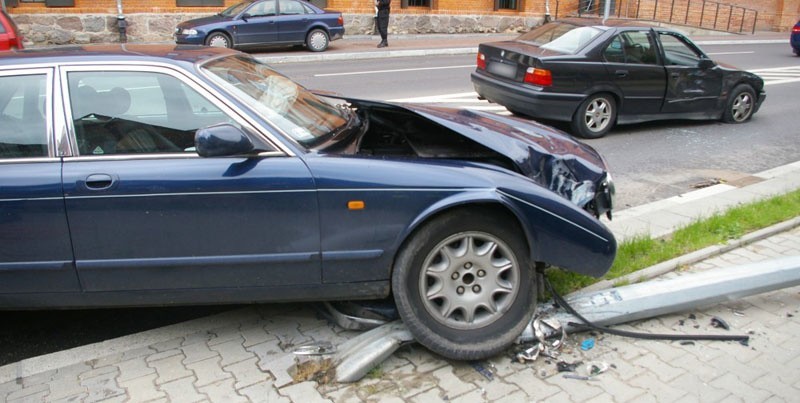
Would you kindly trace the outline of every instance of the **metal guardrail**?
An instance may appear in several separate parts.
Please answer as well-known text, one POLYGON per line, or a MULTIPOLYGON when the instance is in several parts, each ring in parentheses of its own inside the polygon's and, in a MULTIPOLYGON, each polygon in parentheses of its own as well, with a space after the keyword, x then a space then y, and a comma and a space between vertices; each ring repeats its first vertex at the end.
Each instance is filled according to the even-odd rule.
POLYGON ((604 16, 605 1, 611 1, 610 17, 638 19, 648 20, 736 33, 755 32, 758 15, 757 10, 737 5, 723 3, 710 0, 556 0, 555 18, 570 16, 604 16))

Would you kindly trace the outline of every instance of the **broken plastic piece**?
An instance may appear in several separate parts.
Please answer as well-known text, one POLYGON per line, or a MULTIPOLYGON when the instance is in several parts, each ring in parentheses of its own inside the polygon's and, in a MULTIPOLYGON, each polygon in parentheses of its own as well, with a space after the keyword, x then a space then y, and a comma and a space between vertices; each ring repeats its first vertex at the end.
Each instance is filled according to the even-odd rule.
POLYGON ((595 342, 594 338, 589 338, 584 340, 581 344, 581 350, 586 351, 590 350, 595 347, 595 342))
POLYGON ((716 316, 713 316, 711 320, 711 325, 716 328, 721 328, 725 330, 729 330, 730 328, 726 321, 716 316))
POLYGON ((580 365, 582 364, 582 362, 568 363, 564 361, 559 361, 557 364, 557 368, 558 372, 575 372, 576 368, 580 365))
POLYGON ((606 372, 609 368, 609 364, 599 361, 588 362, 586 369, 587 373, 592 376, 600 374, 606 372))
POLYGON ((484 367, 480 362, 476 361, 474 361, 470 362, 470 364, 475 370, 486 378, 490 381, 494 380, 493 379, 493 373, 484 367))

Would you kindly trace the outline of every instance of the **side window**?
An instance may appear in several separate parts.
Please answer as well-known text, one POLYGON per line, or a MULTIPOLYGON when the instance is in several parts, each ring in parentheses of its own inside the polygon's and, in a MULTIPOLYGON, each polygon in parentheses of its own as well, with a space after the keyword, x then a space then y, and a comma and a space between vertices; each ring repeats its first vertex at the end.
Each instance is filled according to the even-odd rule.
POLYGON ((46 90, 47 76, 43 74, 32 75, 0 76, 0 158, 20 158, 43 157, 48 156, 46 117, 43 109, 46 101, 46 90))
POLYGON ((636 31, 622 33, 621 35, 625 56, 625 62, 633 64, 657 64, 656 50, 649 32, 636 31))
POLYGON ((665 64, 669 65, 690 66, 697 66, 702 56, 678 37, 664 33, 660 33, 659 37, 665 53, 665 64))
POLYGON ((305 14, 305 9, 302 4, 296 1, 292 0, 281 0, 280 5, 280 15, 288 15, 305 14))
POLYGON ((247 12, 249 14, 254 17, 269 16, 273 16, 276 14, 275 7, 275 1, 266 1, 264 2, 258 3, 252 6, 247 12))
POLYGON ((194 133, 199 128, 220 123, 238 124, 202 95, 175 77, 163 73, 145 72, 133 72, 93 71, 89 72, 72 72, 68 74, 69 95, 76 141, 80 155, 136 154, 141 153, 194 153, 194 133))
POLYGON ((606 48, 603 53, 603 55, 606 61, 612 63, 625 63, 625 55, 623 49, 623 43, 622 39, 618 34, 606 48))

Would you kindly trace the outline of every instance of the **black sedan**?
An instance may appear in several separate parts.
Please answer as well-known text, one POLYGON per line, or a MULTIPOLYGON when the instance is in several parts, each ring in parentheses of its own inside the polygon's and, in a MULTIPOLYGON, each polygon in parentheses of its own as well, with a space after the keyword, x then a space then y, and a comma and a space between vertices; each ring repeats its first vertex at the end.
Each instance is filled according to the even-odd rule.
POLYGON ((634 25, 630 22, 609 21, 604 26, 594 21, 575 19, 546 24, 509 41, 480 44, 477 59, 477 67, 470 77, 479 96, 504 106, 514 113, 537 118, 570 122, 573 134, 586 138, 603 137, 614 125, 664 119, 719 119, 731 123, 745 122, 757 111, 765 98, 763 79, 754 74, 714 62, 699 48, 681 33, 660 27, 634 25))
POLYGON ((535 269, 549 264, 587 275, 602 276, 609 268, 617 252, 614 236, 598 217, 611 212, 613 187, 604 160, 594 149, 550 128, 530 121, 483 112, 317 96, 246 54, 227 49, 195 46, 127 44, 0 52, 0 309, 198 304, 383 298, 393 294, 402 318, 421 343, 450 358, 471 359, 493 355, 514 341, 531 317, 537 293, 535 269))
POLYGON ((310 51, 321 52, 328 48, 330 41, 342 38, 344 34, 344 22, 341 12, 323 10, 305 1, 295 0, 261 0, 257 1, 246 1, 233 5, 220 13, 212 16, 186 21, 178 24, 175 33, 176 43, 213 46, 242 49, 255 47, 305 45, 310 51))

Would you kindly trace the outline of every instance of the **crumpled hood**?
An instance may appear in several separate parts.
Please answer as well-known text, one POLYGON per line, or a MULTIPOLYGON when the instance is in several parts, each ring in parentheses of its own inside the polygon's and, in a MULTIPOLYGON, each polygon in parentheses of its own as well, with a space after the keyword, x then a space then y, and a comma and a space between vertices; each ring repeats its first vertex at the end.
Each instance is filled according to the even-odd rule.
MULTIPOLYGON (((519 171, 544 187, 570 200, 575 204, 583 208, 594 199, 599 189, 605 192, 604 181, 608 180, 606 164, 600 155, 591 147, 554 128, 523 119, 474 110, 439 107, 419 104, 389 104, 357 100, 347 100, 355 106, 377 106, 404 109, 444 127, 510 159, 518 167, 519 171)), ((611 207, 609 202, 608 209, 596 213, 601 214, 611 207)))

